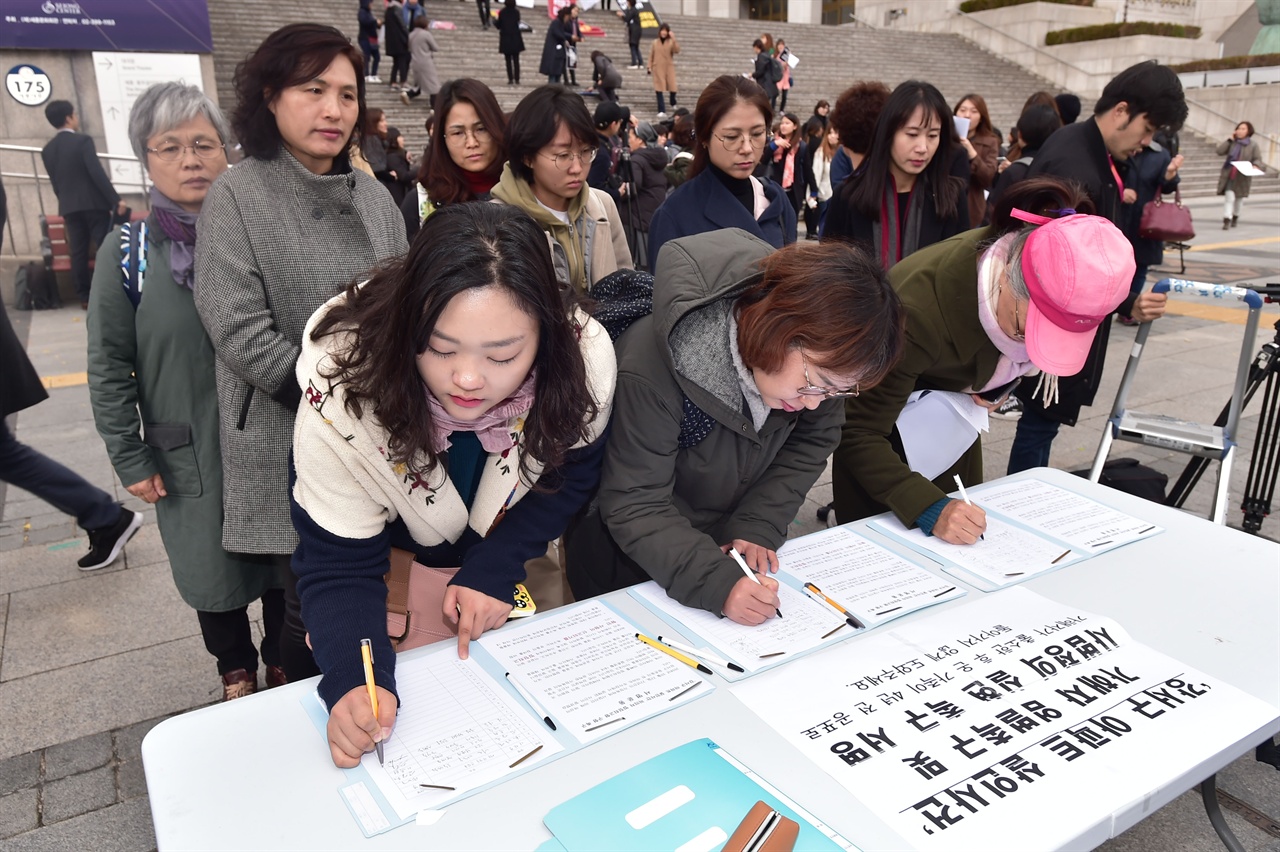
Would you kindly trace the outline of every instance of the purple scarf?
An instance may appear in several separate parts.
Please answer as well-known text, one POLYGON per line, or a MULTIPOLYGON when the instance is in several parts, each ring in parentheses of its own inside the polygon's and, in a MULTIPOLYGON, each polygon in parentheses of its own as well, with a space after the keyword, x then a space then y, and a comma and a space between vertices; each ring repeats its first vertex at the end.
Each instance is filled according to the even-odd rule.
POLYGON ((433 449, 437 454, 446 451, 450 446, 449 435, 456 431, 470 431, 476 433, 482 447, 488 453, 500 453, 514 447, 518 441, 519 429, 513 431, 508 425, 511 418, 529 411, 534 401, 536 378, 536 369, 530 371, 525 380, 512 395, 495 406, 475 420, 460 420, 449 415, 437 398, 424 384, 424 389, 430 406, 433 428, 433 449))
POLYGON ((194 291, 194 250, 196 238, 196 222, 199 214, 184 210, 153 186, 150 191, 152 214, 162 230, 171 239, 170 264, 175 281, 190 290, 194 291))

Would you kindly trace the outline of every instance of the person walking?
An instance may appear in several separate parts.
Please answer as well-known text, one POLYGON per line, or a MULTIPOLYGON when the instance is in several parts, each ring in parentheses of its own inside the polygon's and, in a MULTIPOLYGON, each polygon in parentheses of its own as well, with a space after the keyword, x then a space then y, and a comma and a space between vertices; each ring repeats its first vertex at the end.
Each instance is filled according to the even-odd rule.
POLYGON ((477 9, 484 30, 490 29, 491 25, 491 13, 490 0, 476 0, 477 9))
POLYGON ((668 24, 664 23, 659 27, 658 37, 652 42, 649 57, 649 72, 652 78, 657 104, 657 119, 667 119, 664 100, 664 92, 668 93, 671 106, 674 111, 677 101, 677 85, 674 56, 680 52, 680 48, 668 24))
POLYGON ((630 69, 639 69, 644 67, 642 57, 639 46, 642 33, 642 24, 636 0, 627 0, 627 6, 625 10, 615 12, 617 16, 623 20, 626 26, 626 32, 630 53, 630 69))
POLYGON ((70 256, 72 278, 82 309, 88 309, 91 281, 89 265, 90 252, 101 245, 110 227, 112 212, 123 217, 128 208, 115 189, 99 161, 94 143, 90 136, 79 132, 79 118, 70 102, 56 99, 45 106, 45 117, 58 132, 43 148, 40 155, 58 201, 59 215, 63 217, 70 256))
POLYGON ((239 68, 236 78, 237 107, 231 125, 247 156, 212 185, 202 208, 195 255, 195 304, 215 351, 224 481, 222 545, 228 552, 265 555, 267 571, 284 571, 287 579, 281 663, 291 681, 319 673, 307 647, 290 561, 297 541, 289 511, 291 430, 303 394, 294 373, 305 324, 315 310, 350 281, 407 249, 403 222, 387 191, 370 176, 351 168, 350 153, 366 111, 361 55, 342 32, 332 27, 305 23, 288 25, 270 34, 239 68))
POLYGON ((384 15, 384 33, 386 54, 392 59, 392 69, 390 77, 390 87, 397 91, 408 83, 408 77, 410 62, 408 40, 409 33, 404 14, 404 8, 398 0, 391 0, 384 15))
POLYGON ((571 13, 567 5, 558 10, 556 16, 548 25, 539 69, 539 73, 545 75, 549 84, 559 84, 566 74, 567 47, 569 46, 571 34, 569 20, 571 13))
POLYGON ((781 72, 781 76, 777 83, 779 95, 778 111, 785 113, 788 94, 792 86, 792 71, 789 63, 790 55, 784 40, 779 37, 774 50, 774 57, 778 64, 781 72))
POLYGON ((1234 130, 1232 136, 1220 143, 1215 150, 1218 155, 1226 155, 1219 178, 1216 193, 1225 197, 1223 212, 1223 230, 1236 227, 1243 204, 1243 199, 1249 196, 1252 177, 1241 173, 1233 163, 1243 161, 1250 162, 1256 170, 1263 168, 1259 146, 1253 138, 1255 128, 1249 121, 1241 121, 1234 130))
POLYGON ((366 81, 377 83, 381 81, 377 74, 380 61, 379 36, 379 23, 370 10, 371 0, 360 0, 358 15, 358 39, 364 59, 366 75, 366 81))
POLYGON ((429 108, 434 110, 437 94, 440 89, 440 81, 435 61, 435 54, 439 52, 439 46, 430 31, 428 18, 424 15, 415 19, 409 35, 410 59, 410 67, 413 75, 414 86, 399 93, 401 102, 407 105, 425 92, 428 96, 429 108))
POLYGON ((99 252, 87 323, 89 392, 94 419, 116 473, 130 494, 156 507, 156 518, 175 584, 184 601, 195 610, 206 649, 215 658, 225 701, 242 697, 258 690, 259 650, 255 648, 247 605, 261 598, 264 631, 260 650, 269 689, 288 681, 280 662, 280 639, 284 613, 283 577, 265 569, 262 561, 227 553, 223 548, 223 485, 214 351, 194 304, 196 222, 211 184, 228 168, 225 149, 228 132, 221 112, 197 87, 174 82, 153 85, 136 99, 128 121, 130 141, 151 182, 151 213, 146 220, 115 230, 99 252))
POLYGON ((504 0, 504 6, 498 15, 496 24, 499 34, 499 51, 504 57, 509 87, 520 85, 520 54, 526 49, 520 28, 521 16, 515 0, 504 0))

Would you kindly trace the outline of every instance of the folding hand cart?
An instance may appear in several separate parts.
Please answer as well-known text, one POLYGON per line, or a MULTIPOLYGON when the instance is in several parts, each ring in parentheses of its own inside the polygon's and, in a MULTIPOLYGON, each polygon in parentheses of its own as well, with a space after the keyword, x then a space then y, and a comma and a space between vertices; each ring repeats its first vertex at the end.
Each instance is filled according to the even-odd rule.
POLYGON ((1219 462, 1218 479, 1210 518, 1216 523, 1225 524, 1230 470, 1235 456, 1237 428, 1243 405, 1263 299, 1256 291, 1246 288, 1167 278, 1156 283, 1152 290, 1157 293, 1177 292, 1215 299, 1233 299, 1245 302, 1248 307, 1244 336, 1239 356, 1233 393, 1224 424, 1201 424, 1161 414, 1150 414, 1127 410, 1126 402, 1151 326, 1149 322, 1140 326, 1089 476, 1090 481, 1098 482, 1112 445, 1116 441, 1133 442, 1188 454, 1200 460, 1219 462))

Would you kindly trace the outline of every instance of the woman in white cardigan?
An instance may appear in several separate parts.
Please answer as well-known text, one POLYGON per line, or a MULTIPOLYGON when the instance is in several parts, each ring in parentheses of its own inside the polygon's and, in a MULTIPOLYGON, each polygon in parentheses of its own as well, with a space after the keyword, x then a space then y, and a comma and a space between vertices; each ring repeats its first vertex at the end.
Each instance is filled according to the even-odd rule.
POLYGON ((296 374, 304 393, 294 431, 293 519, 300 539, 293 563, 307 631, 323 677, 318 691, 331 710, 328 731, 332 757, 338 766, 351 766, 389 734, 396 715, 395 656, 387 636, 386 583, 391 546, 411 550, 421 566, 458 569, 444 593, 441 616, 457 626, 459 655, 465 660, 469 641, 506 622, 527 560, 542 555, 596 488, 616 376, 613 348, 606 332, 579 309, 558 285, 542 231, 527 214, 506 205, 466 204, 444 207, 427 220, 407 256, 331 300, 309 321, 296 374), (379 713, 372 713, 359 653, 361 638, 372 638, 379 713))

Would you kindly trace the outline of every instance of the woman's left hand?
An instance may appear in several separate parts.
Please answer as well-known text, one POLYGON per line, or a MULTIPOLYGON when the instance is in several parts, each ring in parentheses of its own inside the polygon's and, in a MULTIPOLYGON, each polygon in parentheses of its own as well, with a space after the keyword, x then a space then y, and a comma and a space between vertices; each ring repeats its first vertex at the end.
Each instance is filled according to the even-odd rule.
POLYGON ((468 658, 469 641, 480 637, 484 631, 502 626, 508 618, 512 610, 512 603, 494 598, 476 590, 451 584, 446 591, 443 603, 443 615, 447 620, 456 624, 458 628, 458 656, 463 660, 468 658))
POLYGON ((1136 202, 1137 198, 1137 194, 1135 190, 1127 187, 1124 190, 1122 194, 1122 203, 1127 204, 1132 204, 1136 202))
POLYGON ((963 148, 965 149, 970 160, 975 159, 978 155, 978 153, 968 138, 961 138, 960 141, 963 148))
POLYGON ((731 543, 721 546, 721 549, 726 555, 731 548, 736 549, 750 568, 758 573, 777 572, 779 568, 779 563, 776 551, 742 539, 734 539, 731 543))

